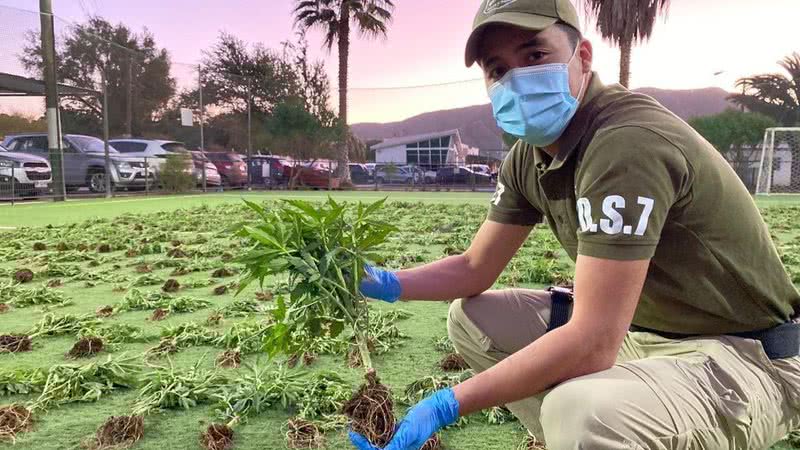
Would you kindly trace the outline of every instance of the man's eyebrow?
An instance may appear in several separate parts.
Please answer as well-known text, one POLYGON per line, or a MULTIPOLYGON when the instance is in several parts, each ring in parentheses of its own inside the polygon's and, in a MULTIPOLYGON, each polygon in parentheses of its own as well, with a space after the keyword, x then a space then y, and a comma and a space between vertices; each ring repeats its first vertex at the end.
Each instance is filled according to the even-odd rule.
POLYGON ((536 36, 530 40, 519 45, 516 49, 516 51, 520 51, 528 48, 541 46, 545 44, 544 43, 543 40, 538 36, 536 36))

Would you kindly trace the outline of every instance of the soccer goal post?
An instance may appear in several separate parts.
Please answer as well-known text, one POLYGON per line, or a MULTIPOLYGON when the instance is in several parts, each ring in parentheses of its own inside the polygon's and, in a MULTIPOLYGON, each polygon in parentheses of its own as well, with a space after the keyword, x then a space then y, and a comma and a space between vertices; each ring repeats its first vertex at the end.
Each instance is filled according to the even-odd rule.
POLYGON ((760 158, 755 194, 792 193, 800 193, 800 128, 770 128, 765 131, 760 158))

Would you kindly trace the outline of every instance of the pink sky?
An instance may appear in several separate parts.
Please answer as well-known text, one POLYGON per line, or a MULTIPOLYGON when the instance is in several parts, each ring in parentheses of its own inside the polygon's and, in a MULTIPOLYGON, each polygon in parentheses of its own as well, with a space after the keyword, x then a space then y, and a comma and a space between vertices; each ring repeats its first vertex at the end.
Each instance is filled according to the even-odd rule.
MULTIPOLYGON (((483 85, 478 81, 447 86, 397 90, 366 90, 358 88, 410 86, 476 79, 481 76, 479 69, 463 67, 463 48, 479 0, 397 0, 395 18, 386 40, 371 41, 355 38, 351 49, 350 122, 399 120, 421 112, 488 102, 483 85)), ((776 61, 793 51, 800 51, 800 28, 796 25, 800 12, 800 0, 675 0, 666 21, 659 21, 652 40, 633 50, 632 86, 686 89, 716 86, 732 91, 735 78, 756 73, 778 71, 776 61)), ((258 41, 275 48, 292 34, 291 0, 139 0, 135 2, 116 0, 53 0, 56 15, 79 22, 88 13, 99 14, 113 21, 123 21, 135 29, 146 27, 152 31, 158 44, 170 50, 174 62, 197 63, 203 50, 213 44, 220 30, 228 31, 249 42, 258 41)), ((593 32, 593 25, 589 23, 587 36, 595 45, 595 67, 606 82, 615 81, 618 75, 618 52, 600 40, 593 32)), ((314 55, 325 59, 332 82, 336 86, 336 54, 327 55, 319 46, 319 32, 310 34, 314 55)), ((37 0, 0 0, 0 5, 32 10, 39 8, 37 0)), ((0 28, 8 20, 9 10, 0 8, 0 28)), ((177 67, 175 72, 186 79, 188 70, 177 67)), ((0 54, 0 66, 11 55, 0 54)), ((7 40, 0 48, 5 53, 9 45, 7 40)))

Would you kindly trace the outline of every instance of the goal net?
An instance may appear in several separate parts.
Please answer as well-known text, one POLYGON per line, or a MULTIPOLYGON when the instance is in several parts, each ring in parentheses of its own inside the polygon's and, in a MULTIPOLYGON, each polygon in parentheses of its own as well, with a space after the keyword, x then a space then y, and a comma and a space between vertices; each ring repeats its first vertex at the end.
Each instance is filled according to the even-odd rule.
POLYGON ((789 193, 800 193, 800 128, 769 128, 765 132, 760 158, 755 193, 760 194, 789 193))

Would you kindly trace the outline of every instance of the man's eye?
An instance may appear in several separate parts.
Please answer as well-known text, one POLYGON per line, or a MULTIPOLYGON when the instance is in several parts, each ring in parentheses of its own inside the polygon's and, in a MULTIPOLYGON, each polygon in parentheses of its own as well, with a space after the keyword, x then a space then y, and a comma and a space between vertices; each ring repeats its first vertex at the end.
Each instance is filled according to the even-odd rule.
POLYGON ((496 81, 503 77, 507 71, 503 68, 495 68, 490 71, 490 79, 496 81))
POLYGON ((545 55, 545 53, 536 51, 538 52, 536 52, 531 53, 528 57, 528 61, 532 63, 535 63, 540 61, 545 55))

